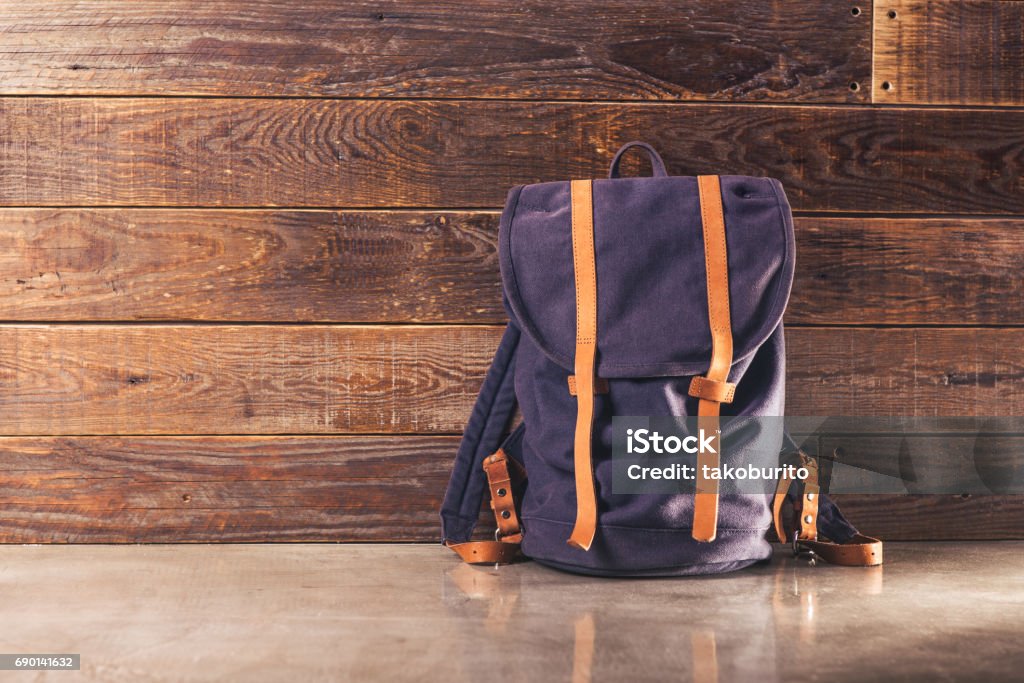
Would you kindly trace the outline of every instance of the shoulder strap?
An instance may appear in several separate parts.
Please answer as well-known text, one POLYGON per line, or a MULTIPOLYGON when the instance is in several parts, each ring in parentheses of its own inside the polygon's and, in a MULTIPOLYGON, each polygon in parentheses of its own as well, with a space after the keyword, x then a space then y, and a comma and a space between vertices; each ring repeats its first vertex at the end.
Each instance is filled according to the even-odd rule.
MULTIPOLYGON (((795 554, 808 556, 813 561, 818 558, 832 564, 848 566, 875 566, 883 563, 882 542, 878 539, 861 534, 844 516, 832 500, 820 491, 817 462, 800 449, 790 455, 794 465, 805 467, 810 475, 802 482, 796 479, 780 478, 773 504, 773 514, 776 533, 782 543, 792 542, 795 554), (796 514, 796 527, 788 539, 782 514, 786 501, 791 504, 796 514)), ((787 433, 786 440, 792 441, 787 433)))
MULTIPOLYGON (((513 380, 515 353, 520 337, 520 330, 510 321, 505 331, 480 391, 459 447, 441 510, 442 540, 468 561, 493 563, 507 561, 516 553, 511 547, 477 547, 474 560, 473 545, 469 541, 476 526, 485 493, 490 489, 495 497, 503 479, 510 482, 509 470, 517 468, 517 463, 498 449, 503 434, 514 411, 516 403, 513 380)), ((509 531, 508 521, 513 518, 518 528, 514 502, 508 517, 501 516, 510 511, 491 502, 499 519, 499 533, 503 525, 509 531)), ((511 503, 511 487, 506 484, 507 498, 511 503)), ((507 543, 483 542, 497 546, 513 546, 507 543)))

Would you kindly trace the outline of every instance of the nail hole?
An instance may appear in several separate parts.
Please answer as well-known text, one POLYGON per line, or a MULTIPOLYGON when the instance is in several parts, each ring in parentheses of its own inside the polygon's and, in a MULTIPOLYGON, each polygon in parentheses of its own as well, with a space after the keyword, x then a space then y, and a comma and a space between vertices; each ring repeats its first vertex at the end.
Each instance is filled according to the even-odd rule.
POLYGON ((183 502, 189 503, 192 499, 191 495, 187 494, 183 494, 182 497, 183 502))
POLYGON ((850 90, 855 92, 859 90, 860 88, 859 83, 857 82, 851 82, 849 85, 850 90))
POLYGON ((892 86, 891 82, 885 80, 882 84, 882 89, 888 91, 892 90, 892 86))
POLYGON ((896 10, 889 10, 887 14, 887 16, 891 19, 896 19, 898 15, 896 10))
POLYGON ((859 16, 861 13, 861 8, 854 6, 851 10, 851 14, 854 16, 859 16))

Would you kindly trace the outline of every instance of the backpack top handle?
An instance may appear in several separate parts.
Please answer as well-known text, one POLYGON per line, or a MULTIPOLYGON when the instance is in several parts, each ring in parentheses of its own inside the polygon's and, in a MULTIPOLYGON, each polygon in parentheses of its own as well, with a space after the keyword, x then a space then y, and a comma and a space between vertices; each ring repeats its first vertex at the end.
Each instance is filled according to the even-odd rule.
POLYGON ((608 175, 609 179, 620 178, 620 162, 625 153, 630 149, 636 147, 645 151, 651 163, 654 177, 663 177, 667 176, 666 168, 662 159, 656 150, 650 145, 641 141, 632 141, 623 145, 615 155, 611 163, 608 175))

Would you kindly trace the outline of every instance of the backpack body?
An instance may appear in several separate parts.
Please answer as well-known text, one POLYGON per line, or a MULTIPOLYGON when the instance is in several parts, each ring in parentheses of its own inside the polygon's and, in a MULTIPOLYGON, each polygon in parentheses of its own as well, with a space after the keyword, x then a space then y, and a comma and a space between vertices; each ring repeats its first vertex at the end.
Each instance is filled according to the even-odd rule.
MULTIPOLYGON (((730 571, 770 557, 772 549, 764 537, 772 521, 770 495, 723 494, 719 503, 718 535, 712 543, 692 539, 694 495, 612 494, 612 416, 697 416, 698 399, 687 393, 693 377, 707 371, 712 352, 702 227, 696 177, 667 177, 602 179, 592 182, 598 319, 596 375, 607 384, 607 392, 595 396, 592 456, 599 512, 597 533, 588 552, 566 544, 576 517, 573 445, 578 400, 567 389, 567 377, 573 373, 576 313, 571 236, 570 183, 558 182, 516 187, 510 192, 498 231, 502 281, 512 323, 524 332, 516 351, 513 382, 523 421, 502 449, 525 466, 528 477, 521 503, 524 555, 563 569, 593 574, 685 574, 730 571)), ((781 416, 785 410, 785 360, 782 316, 788 300, 794 267, 794 239, 790 209, 780 184, 773 179, 727 176, 720 178, 726 232, 734 351, 729 381, 737 385, 735 399, 722 409, 724 415, 781 416)), ((781 432, 774 452, 781 451, 781 432)))
MULTIPOLYGON (((661 576, 722 573, 769 559, 773 549, 765 537, 774 520, 779 538, 791 539, 779 517, 783 502, 792 503, 801 521, 792 538, 832 562, 863 565, 881 563, 881 543, 856 533, 826 497, 819 504, 817 482, 769 482, 770 492, 729 491, 624 494, 613 492, 613 416, 709 417, 707 396, 712 396, 714 429, 719 415, 758 418, 785 414, 785 347, 782 321, 793 281, 795 253, 792 213, 780 183, 771 178, 738 176, 670 177, 653 148, 632 142, 617 153, 608 179, 524 185, 511 189, 499 225, 499 257, 508 326, 464 435, 441 513, 444 542, 470 563, 505 563, 518 553, 556 568, 584 574, 615 576, 661 576), (655 177, 617 178, 621 153, 636 145, 650 154, 655 177), (470 541, 483 500, 489 491, 498 529, 496 541, 470 541), (575 372, 593 378, 591 405, 576 394, 575 372), (722 364, 722 294, 725 287, 728 352, 722 364), (517 403, 523 420, 505 439, 500 438, 517 403), (716 507, 707 533, 707 505, 698 498, 712 496, 716 507), (843 545, 818 541, 819 516, 829 537, 843 545), (587 534, 578 535, 584 516, 592 520, 587 534), (585 232, 580 230, 580 206, 586 206, 585 232), (593 244, 580 246, 580 235, 593 235, 593 244), (585 183, 585 204, 580 202, 580 183, 585 183)), ((771 457, 757 465, 778 466, 785 432, 762 426, 769 421, 756 422, 757 451, 771 457)))

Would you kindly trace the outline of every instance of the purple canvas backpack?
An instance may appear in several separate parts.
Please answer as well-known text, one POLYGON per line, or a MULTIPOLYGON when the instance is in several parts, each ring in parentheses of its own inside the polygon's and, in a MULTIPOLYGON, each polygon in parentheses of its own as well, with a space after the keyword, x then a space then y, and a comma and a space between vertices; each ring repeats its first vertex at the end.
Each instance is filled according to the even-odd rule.
MULTIPOLYGON (((652 146, 631 141, 614 155, 608 179, 534 184, 512 188, 500 220, 499 251, 505 305, 510 319, 464 434, 441 511, 443 541, 470 563, 505 563, 522 555, 563 570, 596 575, 654 576, 720 573, 769 559, 773 549, 765 537, 770 528, 804 554, 840 564, 865 565, 881 563, 881 542, 859 534, 818 489, 814 460, 793 446, 785 449, 783 431, 762 433, 777 454, 787 452, 812 475, 802 480, 781 478, 768 494, 720 492, 718 481, 697 475, 694 490, 660 494, 616 494, 612 481, 613 416, 692 416, 708 434, 718 431, 720 418, 783 416, 785 395, 785 352, 782 320, 794 275, 794 234, 790 208, 779 180, 760 177, 730 176, 671 177, 652 146), (637 146, 648 154, 654 177, 619 178, 619 163, 625 151, 637 146), (498 525, 494 540, 473 540, 473 531, 487 495, 498 525), (522 420, 509 436, 505 432, 518 404, 522 420), (784 528, 783 509, 796 511, 791 533, 784 528)), ((696 463, 718 465, 716 454, 701 452, 696 463)))

